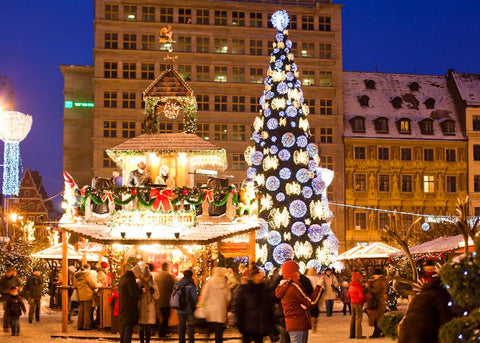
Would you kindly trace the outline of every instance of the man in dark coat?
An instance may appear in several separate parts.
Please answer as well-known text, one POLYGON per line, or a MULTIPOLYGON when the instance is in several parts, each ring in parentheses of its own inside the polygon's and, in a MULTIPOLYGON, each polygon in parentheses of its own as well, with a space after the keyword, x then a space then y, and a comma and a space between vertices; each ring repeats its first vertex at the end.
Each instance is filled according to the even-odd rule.
POLYGON ((410 303, 405 316, 399 324, 399 330, 398 343, 439 343, 438 337, 439 328, 444 324, 452 319, 453 315, 448 304, 451 299, 450 294, 444 289, 439 277, 434 276, 431 281, 425 284, 422 288, 419 294, 416 295, 410 303))
POLYGON ((43 290, 44 282, 40 272, 37 268, 33 270, 31 277, 30 275, 27 280, 25 289, 29 305, 29 323, 32 323, 34 315, 37 322, 40 320, 40 303, 43 290))
POLYGON ((173 289, 175 282, 173 275, 169 271, 170 264, 167 262, 163 262, 161 268, 162 270, 159 272, 154 274, 154 281, 156 282, 159 292, 159 298, 156 302, 156 311, 157 317, 159 321, 159 337, 166 337, 168 332, 168 323, 171 311, 170 307, 169 302, 173 289))
POLYGON ((369 321, 369 325, 374 327, 374 331, 370 337, 371 338, 376 338, 383 337, 383 334, 380 329, 378 324, 385 313, 387 296, 387 290, 388 282, 381 269, 375 269, 373 279, 370 279, 367 284, 369 296, 369 299, 367 303, 368 315, 369 321))
POLYGON ((11 325, 10 320, 6 311, 5 312, 6 300, 10 295, 10 291, 12 287, 20 287, 21 282, 17 274, 16 269, 12 267, 8 267, 4 276, 0 280, 0 289, 1 295, 0 299, 3 304, 4 315, 3 320, 3 328, 4 332, 8 332, 11 325))
POLYGON ((118 287, 119 297, 119 306, 120 334, 120 343, 130 343, 132 339, 133 327, 138 324, 139 317, 138 304, 139 295, 140 295, 142 291, 138 286, 136 280, 141 276, 141 268, 138 266, 134 266, 131 271, 126 271, 124 275, 120 278, 118 287))

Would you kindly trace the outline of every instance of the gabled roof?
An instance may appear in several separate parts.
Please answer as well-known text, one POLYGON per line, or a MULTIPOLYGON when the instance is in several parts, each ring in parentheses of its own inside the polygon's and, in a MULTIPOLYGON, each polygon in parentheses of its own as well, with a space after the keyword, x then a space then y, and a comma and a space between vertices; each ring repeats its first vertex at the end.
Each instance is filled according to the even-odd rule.
POLYGON ((463 73, 457 72, 453 72, 454 79, 461 97, 465 101, 467 105, 480 106, 480 74, 463 73))
POLYGON ((193 91, 191 87, 185 82, 175 69, 168 69, 161 74, 147 87, 143 93, 143 98, 154 97, 167 97, 174 96, 193 97, 193 91))

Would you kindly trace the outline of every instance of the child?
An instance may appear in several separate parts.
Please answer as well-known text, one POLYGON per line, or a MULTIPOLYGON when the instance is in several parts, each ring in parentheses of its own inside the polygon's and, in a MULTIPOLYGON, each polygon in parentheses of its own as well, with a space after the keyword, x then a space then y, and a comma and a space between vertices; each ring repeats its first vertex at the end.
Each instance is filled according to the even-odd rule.
POLYGON ((347 281, 343 281, 340 287, 340 296, 341 300, 343 303, 343 308, 342 310, 345 317, 346 315, 346 311, 348 307, 349 314, 351 315, 351 303, 350 299, 347 295, 347 293, 349 289, 349 284, 347 281))
POLYGON ((11 287, 9 296, 7 299, 5 309, 7 316, 10 318, 11 322, 12 336, 19 336, 20 328, 19 319, 23 311, 24 315, 26 313, 26 309, 23 298, 19 296, 17 287, 11 287))

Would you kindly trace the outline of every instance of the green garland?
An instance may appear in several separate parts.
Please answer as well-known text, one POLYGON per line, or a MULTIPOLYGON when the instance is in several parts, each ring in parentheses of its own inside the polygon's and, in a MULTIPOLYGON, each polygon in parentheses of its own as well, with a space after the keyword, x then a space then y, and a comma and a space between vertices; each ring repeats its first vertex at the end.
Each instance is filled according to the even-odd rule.
POLYGON ((159 133, 159 120, 158 116, 155 112, 156 105, 160 102, 175 101, 179 103, 182 109, 184 116, 183 115, 184 132, 196 134, 197 103, 195 97, 173 96, 168 97, 145 97, 145 112, 144 116, 145 128, 145 133, 152 134, 159 133))

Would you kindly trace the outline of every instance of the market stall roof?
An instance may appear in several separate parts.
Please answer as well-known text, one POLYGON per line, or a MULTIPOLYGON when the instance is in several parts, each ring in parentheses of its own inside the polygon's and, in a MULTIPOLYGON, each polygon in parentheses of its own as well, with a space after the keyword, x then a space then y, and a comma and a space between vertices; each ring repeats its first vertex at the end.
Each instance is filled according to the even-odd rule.
MULTIPOLYGON (((62 260, 62 253, 63 245, 61 243, 32 254, 32 257, 41 259, 62 260)), ((68 259, 77 260, 82 260, 83 256, 81 252, 76 251, 72 245, 68 244, 67 253, 68 259)), ((98 261, 99 258, 97 254, 86 253, 87 261, 98 261)))
MULTIPOLYGON (((430 253, 439 252, 446 252, 454 250, 465 247, 465 242, 463 236, 461 234, 453 236, 445 237, 440 237, 430 241, 411 247, 410 250, 411 254, 415 255, 416 254, 430 253)), ((473 247, 473 241, 469 238, 469 245, 473 247)), ((404 254, 402 250, 396 254, 404 254)))
POLYGON ((359 245, 343 253, 337 257, 338 261, 350 260, 361 259, 371 259, 388 258, 390 254, 394 253, 399 252, 399 250, 388 245, 380 242, 375 242, 368 245, 359 245))

